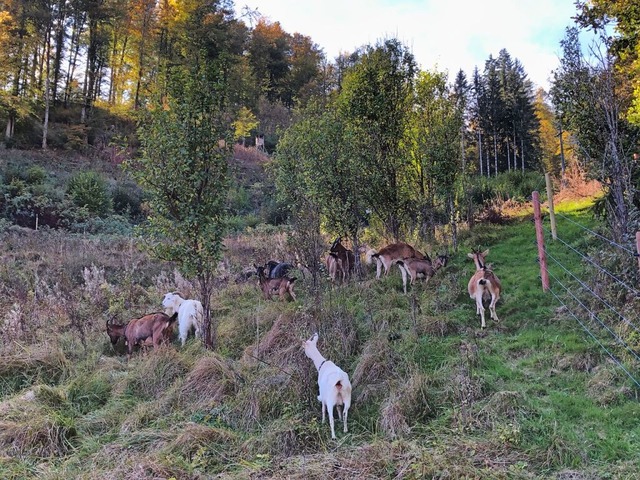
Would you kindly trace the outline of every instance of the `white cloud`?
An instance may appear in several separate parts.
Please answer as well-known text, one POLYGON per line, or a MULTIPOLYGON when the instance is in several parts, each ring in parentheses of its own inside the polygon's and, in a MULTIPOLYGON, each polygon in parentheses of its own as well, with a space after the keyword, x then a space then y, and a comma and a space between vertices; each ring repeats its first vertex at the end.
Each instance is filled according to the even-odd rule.
POLYGON ((564 28, 573 24, 571 17, 576 14, 574 0, 485 0, 481 1, 437 0, 248 0, 236 7, 239 12, 244 5, 257 10, 272 21, 278 21, 286 32, 306 34, 324 50, 329 59, 333 59, 341 52, 350 52, 363 45, 372 44, 387 38, 396 37, 412 50, 419 65, 424 69, 448 70, 451 78, 461 69, 470 77, 475 66, 482 70, 489 55, 497 56, 504 47, 513 58, 519 59, 532 82, 547 89, 550 72, 558 66, 559 42, 564 35, 564 28))

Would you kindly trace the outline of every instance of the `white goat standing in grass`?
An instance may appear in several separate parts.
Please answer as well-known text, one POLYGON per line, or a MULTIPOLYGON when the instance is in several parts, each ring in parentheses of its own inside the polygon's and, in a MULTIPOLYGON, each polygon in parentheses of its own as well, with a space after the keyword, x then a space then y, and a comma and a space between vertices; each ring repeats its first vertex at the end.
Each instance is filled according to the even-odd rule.
POLYGON ((194 328, 196 337, 200 339, 202 332, 202 328, 204 320, 204 313, 202 304, 199 300, 184 299, 179 292, 170 292, 165 295, 162 304, 165 311, 170 316, 177 312, 178 314, 179 336, 183 347, 184 346, 189 332, 194 328))
POLYGON ((339 419, 344 423, 343 432, 347 432, 347 421, 348 411, 350 407, 352 386, 349 380, 348 374, 341 369, 331 361, 326 360, 320 353, 317 348, 318 334, 316 333, 308 340, 303 342, 303 346, 306 356, 310 358, 318 371, 318 377, 319 393, 318 400, 322 402, 322 421, 324 424, 325 418, 325 412, 328 412, 332 440, 336 438, 334 424, 333 410, 335 405, 338 412, 339 419), (338 407, 342 405, 342 410, 338 407))

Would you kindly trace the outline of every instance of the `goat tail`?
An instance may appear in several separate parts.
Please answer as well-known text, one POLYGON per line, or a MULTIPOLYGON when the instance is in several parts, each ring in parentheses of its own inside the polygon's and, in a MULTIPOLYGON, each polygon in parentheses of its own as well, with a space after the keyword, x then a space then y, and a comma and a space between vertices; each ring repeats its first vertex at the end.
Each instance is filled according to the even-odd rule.
POLYGON ((487 280, 483 278, 481 279, 480 279, 478 283, 481 285, 485 285, 487 282, 487 280))
POLYGON ((373 261, 373 256, 376 255, 377 255, 377 251, 373 249, 370 249, 366 251, 365 256, 365 262, 367 265, 371 265, 373 261))

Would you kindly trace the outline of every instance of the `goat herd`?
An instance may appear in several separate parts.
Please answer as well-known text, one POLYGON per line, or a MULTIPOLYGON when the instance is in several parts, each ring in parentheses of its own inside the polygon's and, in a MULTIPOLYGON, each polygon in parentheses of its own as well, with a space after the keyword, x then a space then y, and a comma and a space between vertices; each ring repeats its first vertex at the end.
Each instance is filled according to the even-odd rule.
MULTIPOLYGON (((128 357, 136 346, 154 348, 172 341, 174 325, 177 320, 180 340, 183 347, 190 331, 194 328, 196 337, 200 337, 204 318, 202 303, 197 300, 184 299, 179 292, 166 293, 162 303, 165 312, 154 313, 132 320, 126 324, 116 324, 107 320, 107 333, 114 346, 122 336, 127 346, 128 357)), ((318 334, 301 343, 305 353, 313 362, 318 372, 319 400, 322 404, 322 423, 328 413, 332 439, 336 439, 333 412, 335 406, 343 426, 343 431, 347 433, 347 416, 351 401, 351 385, 348 374, 332 362, 324 358, 317 348, 318 334)), ((365 250, 366 263, 376 262, 376 279, 384 272, 385 277, 395 263, 399 266, 402 276, 404 293, 407 294, 407 277, 411 286, 419 277, 427 281, 441 268, 447 265, 448 255, 440 255, 434 260, 405 243, 393 243, 377 251, 371 249, 365 250)), ((476 303, 476 314, 481 316, 481 329, 486 327, 483 300, 488 301, 491 318, 497 323, 498 319, 495 309, 501 290, 500 280, 484 262, 489 250, 481 252, 478 248, 467 255, 475 262, 476 270, 468 284, 468 293, 476 303)), ((265 299, 271 299, 274 294, 284 301, 288 295, 294 302, 296 298, 293 288, 296 278, 287 275, 295 267, 289 263, 270 261, 263 266, 254 265, 259 285, 265 299)), ((355 265, 355 254, 342 245, 340 236, 332 244, 326 260, 326 267, 332 282, 345 279, 353 272, 355 265)))

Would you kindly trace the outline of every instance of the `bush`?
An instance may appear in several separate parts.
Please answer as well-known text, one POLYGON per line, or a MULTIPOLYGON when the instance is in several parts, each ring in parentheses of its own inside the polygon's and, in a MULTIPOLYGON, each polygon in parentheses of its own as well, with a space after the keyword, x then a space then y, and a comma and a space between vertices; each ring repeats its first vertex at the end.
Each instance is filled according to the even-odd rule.
POLYGON ((251 208, 251 199, 249 193, 247 189, 240 185, 237 185, 230 188, 228 196, 229 207, 232 214, 241 215, 250 212, 251 208))
POLYGON ((71 197, 77 206, 86 208, 90 213, 101 216, 106 215, 112 211, 112 199, 108 191, 108 187, 106 181, 96 172, 89 171, 76 174, 71 178, 67 187, 67 192, 71 197))
POLYGON ((133 225, 129 222, 127 218, 119 215, 111 215, 104 218, 89 217, 87 218, 80 218, 75 222, 69 225, 69 231, 76 233, 91 234, 114 235, 130 236, 133 232, 133 225))
POLYGON ((6 203, 2 205, 7 219, 16 224, 24 227, 35 228, 37 219, 38 226, 47 226, 51 228, 65 228, 73 222, 78 220, 84 216, 82 210, 77 207, 60 191, 45 184, 38 184, 30 186, 21 180, 13 179, 10 185, 4 188, 3 196, 6 203))
POLYGON ((114 212, 120 215, 127 216, 133 219, 138 219, 143 216, 142 207, 141 209, 143 195, 141 189, 134 184, 118 184, 111 193, 114 212))
POLYGON ((32 166, 26 170, 25 175, 25 180, 28 184, 35 185, 40 185, 44 184, 48 177, 47 173, 43 167, 39 166, 32 166))

